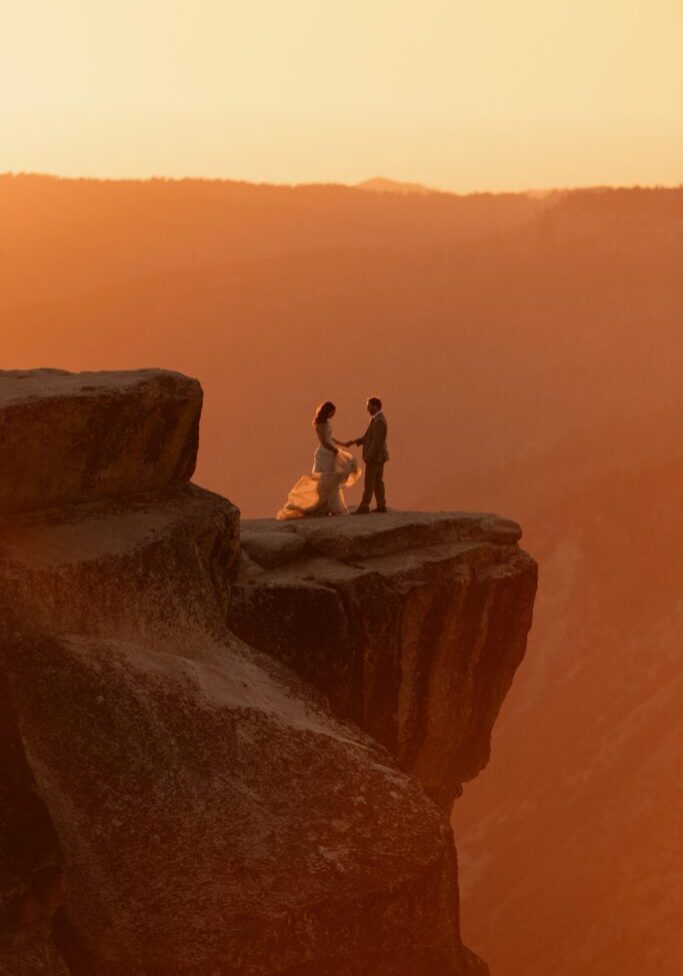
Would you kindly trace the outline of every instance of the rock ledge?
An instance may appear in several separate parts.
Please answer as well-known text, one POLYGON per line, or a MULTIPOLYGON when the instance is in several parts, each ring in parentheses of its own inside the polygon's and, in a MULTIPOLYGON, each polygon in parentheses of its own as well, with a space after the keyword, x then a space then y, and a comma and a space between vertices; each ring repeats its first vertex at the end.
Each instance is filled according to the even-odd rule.
POLYGON ((243 520, 241 528, 242 571, 232 594, 230 625, 245 641, 281 659, 324 693, 339 716, 352 719, 394 754, 403 768, 417 776, 437 803, 448 809, 464 782, 475 776, 488 762, 491 729, 525 649, 538 575, 536 564, 517 544, 522 532, 516 523, 492 514, 405 512, 278 522, 274 520, 243 520))
POLYGON ((58 370, 0 371, 0 515, 166 488, 187 482, 195 469, 202 395, 199 382, 177 373, 153 369, 119 373, 99 372, 70 373, 58 370))
POLYGON ((489 513, 451 512, 393 512, 363 516, 300 519, 282 522, 272 519, 243 520, 241 532, 242 547, 254 561, 267 568, 285 564, 300 556, 305 548, 311 553, 327 555, 342 561, 351 561, 431 546, 463 542, 485 542, 514 545, 522 536, 521 528, 516 522, 489 513))

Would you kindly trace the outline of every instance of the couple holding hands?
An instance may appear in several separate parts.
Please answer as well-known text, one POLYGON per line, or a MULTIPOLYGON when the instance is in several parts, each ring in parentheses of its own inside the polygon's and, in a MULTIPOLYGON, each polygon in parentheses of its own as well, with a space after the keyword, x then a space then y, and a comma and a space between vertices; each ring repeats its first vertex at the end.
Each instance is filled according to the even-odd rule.
POLYGON ((277 514, 278 519, 348 514, 348 509, 344 502, 343 487, 353 485, 360 478, 361 470, 355 457, 343 448, 361 445, 365 471, 364 493, 360 504, 352 515, 369 514, 373 493, 376 500, 375 512, 387 512, 383 476, 384 465, 389 458, 387 447, 387 423, 383 413, 381 400, 374 395, 367 400, 367 410, 370 415, 370 423, 362 437, 344 442, 334 439, 331 422, 337 409, 331 401, 326 401, 317 408, 313 422, 318 441, 315 453, 312 474, 301 477, 289 493, 287 504, 277 514))

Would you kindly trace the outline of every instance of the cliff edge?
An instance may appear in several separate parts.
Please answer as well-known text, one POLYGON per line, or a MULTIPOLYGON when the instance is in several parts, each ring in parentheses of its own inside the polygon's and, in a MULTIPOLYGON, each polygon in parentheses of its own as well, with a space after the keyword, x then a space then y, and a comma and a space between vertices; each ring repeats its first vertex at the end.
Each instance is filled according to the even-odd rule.
POLYGON ((231 626, 247 643, 272 653, 324 692, 336 714, 354 722, 392 752, 402 768, 421 781, 430 796, 447 811, 464 783, 478 774, 488 761, 491 728, 525 650, 536 586, 536 563, 517 545, 522 532, 517 524, 491 514, 404 512, 353 518, 332 518, 291 521, 243 520, 241 529, 242 571, 232 590, 231 626))
POLYGON ((517 547, 518 528, 492 516, 405 514, 364 520, 323 520, 281 527, 269 521, 245 522, 241 541, 238 509, 230 502, 189 483, 196 456, 202 390, 197 382, 173 373, 81 374, 37 371, 0 374, 0 860, 0 973, 4 976, 368 976, 450 976, 487 971, 459 939, 456 849, 443 806, 486 761, 490 727, 524 649, 535 585, 535 564, 517 547))

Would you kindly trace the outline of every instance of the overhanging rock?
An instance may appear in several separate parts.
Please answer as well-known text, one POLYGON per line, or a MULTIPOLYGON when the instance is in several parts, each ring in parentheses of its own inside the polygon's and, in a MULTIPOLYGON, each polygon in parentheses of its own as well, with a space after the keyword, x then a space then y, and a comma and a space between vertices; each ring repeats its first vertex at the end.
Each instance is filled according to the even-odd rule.
POLYGON ((181 374, 159 370, 72 373, 48 369, 28 371, 0 371, 0 515, 172 487, 188 481, 195 469, 202 398, 200 383, 181 374))
POLYGON ((243 520, 240 545, 247 555, 239 582, 233 590, 229 625, 245 640, 285 661, 326 695, 337 714, 352 719, 396 755, 401 767, 418 777, 434 799, 447 808, 463 783, 476 775, 488 761, 491 728, 525 650, 537 580, 537 565, 517 544, 522 531, 516 523, 490 514, 413 512, 345 518, 323 518, 292 521, 243 520))

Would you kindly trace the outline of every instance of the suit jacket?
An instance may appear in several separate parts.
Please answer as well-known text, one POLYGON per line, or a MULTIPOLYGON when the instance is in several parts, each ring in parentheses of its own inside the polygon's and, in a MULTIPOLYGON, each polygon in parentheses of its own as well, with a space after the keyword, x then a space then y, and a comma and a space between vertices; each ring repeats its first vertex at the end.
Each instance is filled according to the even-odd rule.
POLYGON ((361 438, 357 439, 355 443, 363 448, 362 455, 364 463, 383 463, 389 460, 389 455, 387 447, 387 422, 381 410, 372 417, 365 433, 361 438))

